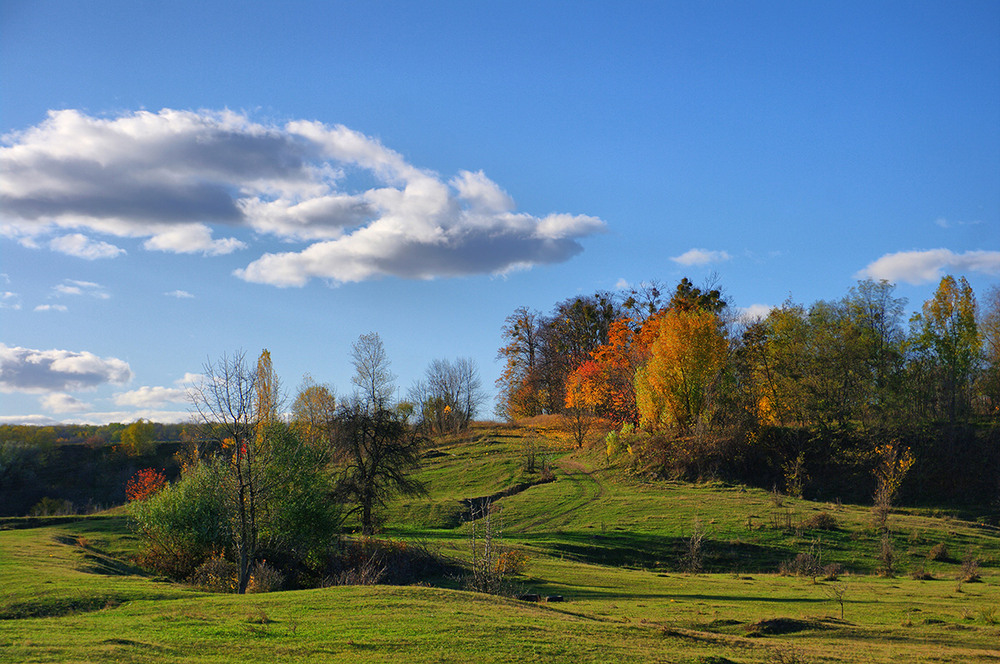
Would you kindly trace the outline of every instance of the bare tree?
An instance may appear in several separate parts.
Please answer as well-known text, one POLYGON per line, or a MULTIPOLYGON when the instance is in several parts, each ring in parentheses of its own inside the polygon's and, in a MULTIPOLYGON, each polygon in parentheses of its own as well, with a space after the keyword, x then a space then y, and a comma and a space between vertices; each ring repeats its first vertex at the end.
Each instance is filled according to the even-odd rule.
POLYGON ((231 486, 226 487, 236 515, 234 538, 238 560, 238 592, 245 593, 258 548, 258 516, 268 490, 263 470, 269 462, 272 452, 268 437, 269 428, 280 410, 281 397, 277 380, 272 371, 269 351, 263 351, 255 368, 248 364, 244 350, 223 356, 219 360, 206 362, 203 368, 204 378, 192 394, 192 410, 200 424, 202 439, 212 441, 223 451, 222 458, 228 459, 231 486))
POLYGON ((352 346, 351 359, 356 371, 351 382, 358 388, 361 402, 369 409, 387 408, 391 401, 396 377, 389 369, 390 364, 382 341, 378 333, 372 332, 361 336, 352 346))
POLYGON ((417 407, 422 424, 437 434, 456 433, 466 429, 485 400, 477 365, 471 358, 459 358, 454 362, 438 359, 433 360, 425 371, 425 379, 416 383, 409 391, 409 397, 417 407))

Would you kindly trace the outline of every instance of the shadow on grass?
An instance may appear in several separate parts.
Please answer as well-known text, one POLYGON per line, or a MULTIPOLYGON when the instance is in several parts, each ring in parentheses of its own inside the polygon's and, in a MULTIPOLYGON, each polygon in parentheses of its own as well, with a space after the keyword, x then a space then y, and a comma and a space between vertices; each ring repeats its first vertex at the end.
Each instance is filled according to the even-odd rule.
MULTIPOLYGON (((562 532, 519 536, 518 540, 548 550, 552 555, 592 564, 655 570, 684 571, 691 568, 688 538, 624 532, 594 533, 562 532)), ((715 573, 724 572, 775 572, 782 561, 794 556, 795 552, 784 546, 768 546, 743 542, 704 539, 701 544, 701 560, 700 571, 715 573)))

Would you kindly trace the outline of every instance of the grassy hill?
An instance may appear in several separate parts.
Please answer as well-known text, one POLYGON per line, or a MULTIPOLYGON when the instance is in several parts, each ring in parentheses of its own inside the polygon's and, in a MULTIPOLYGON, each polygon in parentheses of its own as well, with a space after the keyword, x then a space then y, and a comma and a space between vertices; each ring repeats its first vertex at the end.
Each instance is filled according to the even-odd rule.
POLYGON ((526 592, 565 598, 562 602, 526 602, 464 591, 458 578, 435 579, 432 586, 346 586, 245 596, 209 594, 144 576, 126 562, 134 544, 122 516, 112 513, 75 520, 3 519, 0 534, 0 661, 182 661, 615 662, 871 662, 996 661, 1000 653, 1000 529, 931 510, 901 510, 890 515, 897 572, 894 578, 876 576, 882 544, 867 507, 802 501, 746 487, 645 481, 608 462, 601 447, 576 450, 566 436, 542 423, 534 427, 478 426, 467 436, 437 441, 425 455, 421 478, 428 483, 429 496, 396 504, 387 516, 384 536, 425 546, 459 562, 470 558, 468 510, 479 499, 492 496, 503 542, 528 554, 527 570, 514 581, 526 592), (812 555, 821 567, 840 566, 835 578, 777 574, 812 555), (958 582, 977 562, 979 583, 958 582), (532 471, 525 462, 532 453, 536 462, 532 471))

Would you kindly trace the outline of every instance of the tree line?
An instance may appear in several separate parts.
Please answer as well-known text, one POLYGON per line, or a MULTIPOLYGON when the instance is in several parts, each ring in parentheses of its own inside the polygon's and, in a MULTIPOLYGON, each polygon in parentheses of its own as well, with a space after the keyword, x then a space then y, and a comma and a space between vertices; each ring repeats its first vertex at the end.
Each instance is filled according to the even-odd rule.
POLYGON ((967 464, 983 482, 974 485, 978 500, 990 500, 982 491, 997 491, 997 424, 1000 411, 1000 287, 989 289, 980 304, 965 278, 943 277, 933 295, 908 321, 904 319, 907 303, 888 281, 861 280, 842 298, 805 306, 789 300, 756 320, 738 316, 714 283, 699 288, 685 278, 672 291, 654 283, 620 292, 600 292, 559 302, 548 316, 522 306, 505 319, 498 357, 505 365, 498 384, 498 414, 511 419, 550 413, 564 414, 582 444, 588 425, 597 417, 616 427, 608 449, 629 449, 638 468, 663 475, 698 476, 716 473, 755 483, 788 484, 789 468, 802 456, 799 473, 816 472, 810 485, 816 493, 831 492, 839 488, 826 477, 834 466, 850 465, 855 476, 874 461, 875 442, 892 439, 922 451, 924 473, 913 473, 916 483, 937 463, 945 474, 967 464), (965 448, 970 458, 956 462, 947 452, 965 448))

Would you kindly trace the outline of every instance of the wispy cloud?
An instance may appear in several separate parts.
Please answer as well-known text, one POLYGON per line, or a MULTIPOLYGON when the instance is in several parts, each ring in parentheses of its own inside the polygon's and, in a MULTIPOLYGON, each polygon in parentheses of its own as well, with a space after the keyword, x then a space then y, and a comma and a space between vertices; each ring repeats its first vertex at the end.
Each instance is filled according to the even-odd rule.
POLYGON ((723 262, 731 259, 731 255, 727 251, 710 250, 697 248, 693 248, 678 256, 672 257, 669 259, 679 264, 687 266, 704 265, 714 263, 723 262))
POLYGON ((993 276, 1000 276, 1000 251, 988 251, 984 250, 955 253, 947 249, 935 249, 924 251, 908 251, 886 254, 856 273, 856 278, 884 279, 890 281, 902 281, 912 284, 918 284, 932 282, 940 279, 945 272, 977 272, 993 276))
POLYGON ((517 211, 512 197, 480 171, 463 170, 450 179, 413 165, 374 139, 340 125, 295 120, 280 126, 257 123, 242 114, 226 111, 182 111, 166 109, 158 113, 138 112, 111 118, 95 118, 76 110, 51 111, 44 123, 4 137, 0 166, 6 173, 0 187, 4 232, 37 247, 39 237, 70 228, 78 232, 49 240, 48 247, 92 258, 113 256, 118 247, 83 233, 143 239, 146 250, 214 255, 245 249, 248 241, 269 237, 307 246, 278 253, 265 253, 234 274, 248 281, 283 286, 301 286, 313 279, 347 283, 390 276, 421 279, 476 274, 494 274, 567 260, 582 251, 581 239, 606 230, 604 221, 587 215, 552 214, 540 217, 517 211), (357 181, 374 182, 368 189, 350 186, 357 181))
POLYGON ((126 253, 124 249, 103 241, 94 240, 82 234, 76 233, 53 238, 48 244, 52 250, 76 257, 92 260, 107 258, 113 258, 119 255, 126 253))
POLYGON ((20 347, 10 347, 0 342, 0 392, 18 392, 37 393, 73 391, 90 389, 105 384, 123 384, 132 379, 132 371, 127 363, 117 358, 102 358, 92 353, 56 349, 48 350, 39 350, 20 347))
POLYGON ((165 296, 181 299, 185 299, 194 298, 194 295, 189 292, 182 290, 175 290, 164 293, 165 296))
POLYGON ((64 312, 68 311, 68 307, 66 305, 58 304, 44 304, 38 305, 32 311, 39 312, 44 312, 53 311, 64 312))
POLYGON ((21 309, 21 299, 19 294, 9 291, 0 292, 0 309, 8 309, 17 310, 21 309))
POLYGON ((85 296, 98 299, 109 299, 110 296, 102 285, 93 282, 76 280, 65 280, 53 287, 52 291, 53 297, 74 296, 85 296))
POLYGON ((982 220, 964 221, 955 221, 944 218, 937 218, 934 223, 941 228, 947 229, 956 227, 978 225, 982 223, 982 220))

